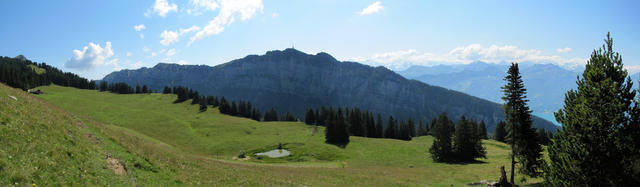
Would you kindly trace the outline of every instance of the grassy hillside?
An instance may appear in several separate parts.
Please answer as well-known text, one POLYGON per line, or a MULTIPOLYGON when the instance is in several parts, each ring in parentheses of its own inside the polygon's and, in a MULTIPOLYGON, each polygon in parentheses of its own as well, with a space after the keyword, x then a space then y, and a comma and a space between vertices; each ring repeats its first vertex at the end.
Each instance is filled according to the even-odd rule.
MULTIPOLYGON (((316 130, 311 126, 296 122, 258 122, 246 119, 222 115, 215 108, 199 113, 197 105, 191 105, 187 102, 172 105, 175 95, 148 94, 122 95, 56 86, 39 87, 47 94, 37 96, 63 110, 58 113, 73 113, 77 122, 81 121, 89 128, 82 128, 72 125, 74 121, 64 122, 57 129, 87 129, 111 143, 95 144, 84 141, 90 150, 97 152, 97 159, 104 159, 104 155, 100 155, 100 149, 125 154, 118 157, 131 172, 124 176, 109 175, 114 178, 127 178, 122 183, 131 182, 145 183, 157 178, 157 183, 176 183, 190 185, 268 185, 273 186, 382 185, 403 185, 462 186, 468 183, 484 180, 497 181, 500 165, 508 166, 508 145, 493 141, 484 141, 488 158, 472 164, 452 164, 434 163, 427 151, 433 141, 432 137, 420 137, 407 141, 351 137, 351 142, 344 150, 324 143, 324 129, 320 127, 316 130), (274 148, 281 142, 284 147, 292 151, 293 155, 282 159, 269 159, 241 161, 232 159, 242 152, 252 153, 274 148)), ((528 179, 530 183, 540 179, 528 179)))
POLYGON ((39 75, 46 73, 46 70, 42 68, 36 66, 36 65, 31 64, 27 66, 30 68, 39 75))
POLYGON ((19 186, 52 186, 61 184, 67 186, 90 186, 150 184, 155 182, 163 184, 171 184, 174 180, 161 169, 157 167, 155 172, 134 168, 134 164, 150 165, 142 158, 130 153, 125 149, 93 129, 91 124, 40 100, 18 89, 11 88, 0 83, 0 186, 14 185, 19 186), (126 169, 127 175, 117 175, 107 161, 126 169), (107 155, 111 156, 107 160, 107 155))

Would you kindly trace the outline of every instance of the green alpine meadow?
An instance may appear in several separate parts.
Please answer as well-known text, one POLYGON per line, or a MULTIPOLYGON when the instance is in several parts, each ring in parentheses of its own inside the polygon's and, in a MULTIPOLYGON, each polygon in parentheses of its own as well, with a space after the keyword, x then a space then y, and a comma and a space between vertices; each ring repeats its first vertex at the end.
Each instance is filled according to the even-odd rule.
POLYGON ((640 1, 410 1, 388 0, 325 1, 220 0, 62 1, 0 1, 0 102, 0 187, 77 186, 170 186, 289 186, 296 187, 325 186, 408 186, 565 187, 638 186, 640 182, 640 43, 639 31, 640 1))

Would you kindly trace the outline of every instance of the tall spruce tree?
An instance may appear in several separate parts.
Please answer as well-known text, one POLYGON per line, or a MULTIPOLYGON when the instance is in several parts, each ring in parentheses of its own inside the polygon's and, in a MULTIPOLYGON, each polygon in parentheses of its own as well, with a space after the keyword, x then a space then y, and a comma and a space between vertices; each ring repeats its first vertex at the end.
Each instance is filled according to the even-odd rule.
POLYGON ((252 119, 256 121, 261 121, 261 117, 262 119, 261 113, 258 109, 254 108, 253 107, 251 118, 252 119))
POLYGON ((506 123, 503 121, 499 121, 494 130, 493 137, 494 140, 502 142, 506 142, 506 134, 507 136, 506 127, 506 123))
POLYGON ((456 156, 455 156, 458 160, 463 162, 472 161, 476 158, 485 157, 485 153, 479 141, 477 130, 477 126, 475 121, 466 119, 463 115, 458 121, 455 132, 453 146, 453 151, 456 156))
POLYGON ((453 156, 452 151, 452 133, 451 128, 452 124, 446 115, 446 113, 442 113, 437 119, 434 123, 431 131, 434 137, 434 141, 429 151, 432 155, 432 159, 437 162, 442 162, 450 160, 453 156))
POLYGON ((305 123, 309 125, 314 125, 316 123, 316 119, 315 114, 313 110, 314 109, 309 108, 306 113, 305 118, 305 123))
POLYGON ((416 131, 414 122, 412 118, 409 118, 407 122, 409 134, 409 139, 410 141, 411 137, 416 137, 416 131))
POLYGON ((433 137, 433 135, 432 131, 437 121, 437 116, 435 119, 434 117, 431 121, 429 130, 428 135, 432 135, 433 137))
POLYGON ((373 119, 372 115, 370 112, 366 111, 363 115, 364 122, 365 126, 365 133, 366 137, 368 137, 373 138, 375 133, 375 123, 373 119))
POLYGON ((265 112, 264 119, 264 121, 278 121, 278 116, 277 111, 273 108, 269 109, 271 110, 265 112))
POLYGON ((383 125, 383 121, 382 118, 380 114, 378 114, 377 117, 375 131, 375 137, 378 138, 383 138, 383 130, 384 132, 383 127, 384 129, 383 125))
POLYGON ((422 120, 421 119, 418 123, 417 137, 418 136, 423 136, 425 134, 426 130, 423 126, 422 120))
POLYGON ((388 123, 388 124, 385 130, 384 131, 384 138, 389 138, 393 139, 396 138, 396 123, 392 116, 389 116, 388 123))
MULTIPOLYGON (((361 136, 361 137, 365 135, 365 131, 363 127, 363 120, 361 117, 361 113, 359 109, 358 108, 354 108, 349 114, 348 118, 349 120, 349 133, 354 136, 361 136)), ((345 111, 348 111, 348 109, 345 109, 345 111)))
POLYGON ((334 113, 333 110, 330 110, 328 115, 327 126, 325 130, 325 137, 326 143, 335 145, 344 148, 349 142, 349 136, 346 125, 346 121, 342 112, 342 109, 338 108, 338 111, 334 113))
POLYGON ((200 103, 200 97, 197 91, 193 93, 192 98, 192 103, 190 104, 196 104, 200 103))
POLYGON ((512 63, 508 70, 504 79, 507 83, 502 88, 505 95, 501 98, 505 101, 504 108, 506 120, 509 128, 508 135, 508 139, 512 149, 511 161, 511 183, 514 184, 515 170, 516 162, 519 166, 519 172, 529 176, 535 177, 541 174, 542 158, 542 148, 536 135, 535 129, 532 124, 531 111, 527 104, 528 100, 526 96, 526 89, 522 80, 517 63, 512 63))
POLYGON ((232 100, 231 105, 229 113, 230 111, 230 115, 236 116, 238 113, 238 109, 237 105, 235 101, 233 101, 232 100))
POLYGON ((201 98, 199 102, 200 107, 199 108, 201 112, 203 112, 207 110, 207 106, 206 101, 205 99, 201 98))
POLYGON ((283 115, 281 120, 279 121, 297 121, 297 119, 292 113, 288 112, 284 115, 283 115))
POLYGON ((553 141, 548 148, 550 163, 545 172, 545 180, 552 186, 632 186, 640 184, 640 127, 638 111, 638 100, 634 100, 636 92, 632 90, 632 82, 623 66, 622 60, 619 54, 613 51, 613 41, 608 33, 604 44, 601 49, 594 50, 586 64, 584 72, 577 82, 577 89, 568 91, 565 95, 564 107, 555 113, 556 120, 563 125, 554 136, 553 141))
POLYGON ((220 103, 219 108, 220 113, 225 114, 230 114, 231 109, 229 104, 225 97, 223 96, 221 99, 220 103))
POLYGON ((407 122, 403 121, 401 121, 398 126, 398 130, 396 132, 396 139, 405 140, 411 140, 411 137, 410 128, 407 122))
POLYGON ((484 122, 485 121, 481 121, 478 128, 478 133, 480 138, 483 139, 488 139, 487 131, 486 126, 484 122))
POLYGON ((328 114, 329 110, 323 106, 319 111, 317 117, 318 115, 317 124, 320 126, 326 126, 326 124, 328 121, 328 114))
POLYGON ((537 131, 538 137, 540 139, 540 143, 543 145, 549 145, 550 141, 551 143, 551 138, 550 131, 546 131, 545 129, 541 128, 540 127, 537 131))
MULTIPOLYGON (((486 151, 484 147, 482 145, 482 133, 477 132, 481 129, 479 124, 475 120, 471 120, 472 130, 473 135, 471 138, 471 144, 473 145, 473 149, 471 150, 472 156, 471 156, 473 159, 478 158, 486 158, 486 151)), ((486 135, 486 129, 485 129, 481 131, 484 132, 485 137, 486 135)))

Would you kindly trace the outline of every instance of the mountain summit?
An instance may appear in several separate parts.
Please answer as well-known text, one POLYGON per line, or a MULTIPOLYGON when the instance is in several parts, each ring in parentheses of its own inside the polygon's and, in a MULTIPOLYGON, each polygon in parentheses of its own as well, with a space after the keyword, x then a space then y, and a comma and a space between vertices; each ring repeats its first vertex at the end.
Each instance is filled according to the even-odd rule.
MULTIPOLYGON (((203 65, 182 65, 161 63, 152 68, 143 68, 135 70, 124 70, 111 73, 104 77, 103 81, 114 82, 124 82, 131 85, 144 84, 155 90, 161 90, 165 86, 186 86, 198 91, 203 95, 223 96, 229 99, 249 101, 263 111, 273 107, 280 112, 291 112, 302 118, 307 108, 318 108, 323 106, 344 107, 356 107, 385 115, 393 115, 394 118, 403 120, 410 117, 416 120, 429 121, 444 111, 455 120, 463 114, 467 117, 485 121, 488 125, 488 131, 492 131, 498 121, 505 119, 501 105, 456 91, 430 85, 414 80, 409 80, 384 67, 373 67, 349 61, 341 62, 324 52, 312 55, 290 48, 288 49, 270 51, 263 55, 251 55, 212 67, 203 65)), ((535 125, 550 130, 555 130, 555 125, 540 118, 534 117, 535 125)))

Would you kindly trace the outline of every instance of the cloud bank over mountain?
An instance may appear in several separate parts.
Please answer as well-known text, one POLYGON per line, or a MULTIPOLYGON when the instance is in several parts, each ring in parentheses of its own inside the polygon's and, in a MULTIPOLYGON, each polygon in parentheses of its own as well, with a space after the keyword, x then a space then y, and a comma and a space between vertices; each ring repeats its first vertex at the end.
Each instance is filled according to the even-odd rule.
MULTIPOLYGON (((447 65, 460 64, 467 64, 477 61, 482 61, 490 63, 528 62, 545 64, 552 63, 567 69, 575 69, 586 64, 586 58, 567 58, 557 54, 547 54, 540 50, 534 49, 523 49, 513 45, 494 45, 486 46, 479 44, 472 44, 451 49, 449 52, 440 54, 427 52, 420 52, 414 49, 402 50, 374 54, 369 57, 356 57, 348 58, 348 60, 362 62, 373 65, 379 65, 384 66, 393 70, 404 70, 413 65, 426 66, 431 66, 443 64, 447 65)), ((557 53, 564 53, 570 51, 570 48, 564 48, 557 53)))

